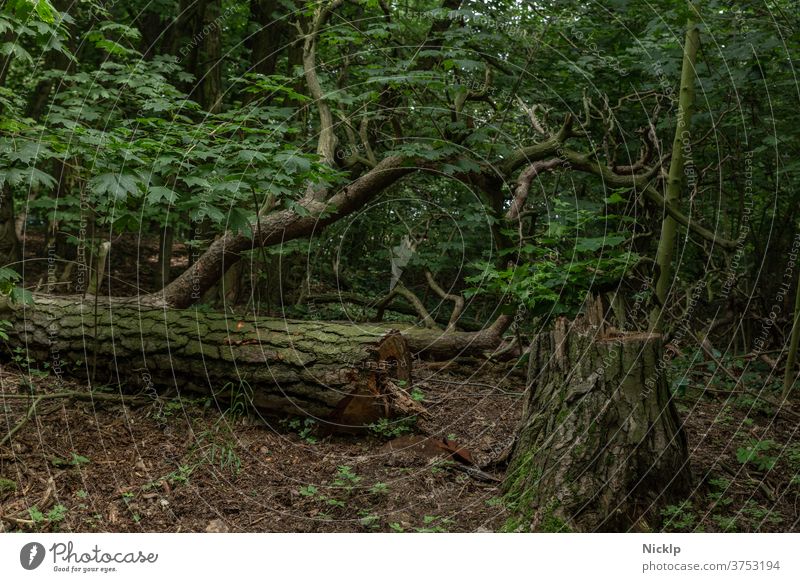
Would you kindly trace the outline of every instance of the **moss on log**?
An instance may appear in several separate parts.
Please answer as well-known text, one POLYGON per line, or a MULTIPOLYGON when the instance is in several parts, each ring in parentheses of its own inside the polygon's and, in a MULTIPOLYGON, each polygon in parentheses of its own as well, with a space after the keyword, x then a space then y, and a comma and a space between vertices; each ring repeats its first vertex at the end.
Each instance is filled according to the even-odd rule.
POLYGON ((37 295, 34 306, 0 304, 0 318, 11 321, 10 344, 25 347, 30 358, 49 363, 55 374, 67 373, 92 379, 94 384, 112 383, 130 390, 148 390, 154 387, 173 387, 180 392, 202 392, 225 398, 244 393, 256 408, 266 413, 307 415, 344 430, 359 427, 396 413, 394 402, 398 387, 409 390, 411 378, 411 354, 401 333, 382 327, 329 322, 314 322, 277 319, 241 319, 221 313, 139 306, 132 300, 86 300, 37 295))

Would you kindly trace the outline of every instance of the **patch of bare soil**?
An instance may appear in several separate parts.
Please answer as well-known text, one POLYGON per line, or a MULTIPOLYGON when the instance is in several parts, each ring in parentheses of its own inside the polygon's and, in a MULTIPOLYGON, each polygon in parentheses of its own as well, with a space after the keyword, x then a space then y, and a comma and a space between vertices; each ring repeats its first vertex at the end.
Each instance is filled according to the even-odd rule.
MULTIPOLYGON (((510 446, 520 416, 522 376, 505 368, 488 368, 477 363, 443 368, 422 364, 415 369, 415 393, 430 413, 416 422, 379 423, 363 436, 324 436, 313 422, 295 418, 265 420, 245 413, 240 405, 224 407, 211 399, 155 398, 140 395, 126 403, 60 399, 41 400, 33 416, 0 451, 0 527, 6 531, 139 532, 391 532, 440 531, 467 532, 500 530, 508 516, 501 499, 502 468, 491 464, 510 446), (467 453, 483 471, 467 471, 464 464, 436 454, 437 445, 467 453), (436 446, 422 444, 413 435, 426 435, 436 446)), ((663 529, 670 531, 798 531, 800 447, 796 446, 798 422, 791 417, 737 396, 692 394, 692 390, 678 402, 689 437, 695 490, 684 504, 667 509, 663 529), (760 442, 754 457, 742 460, 740 449, 760 442)), ((86 388, 44 373, 27 379, 12 362, 3 364, 0 379, 2 411, 0 439, 30 411, 30 386, 38 395, 86 388)))
MULTIPOLYGON (((428 434, 436 442, 444 439, 468 450, 479 464, 488 462, 511 441, 519 413, 519 379, 503 379, 504 374, 483 374, 479 381, 461 370, 454 373, 417 369, 416 390, 430 414, 414 425, 407 421, 379 425, 363 436, 323 436, 314 423, 292 418, 267 421, 216 405, 211 399, 165 399, 124 404, 56 399, 41 401, 34 416, 0 452, 0 517, 6 530, 158 532, 208 531, 259 532, 413 531, 478 531, 498 529, 507 517, 500 501, 499 474, 463 472, 463 465, 412 445, 394 450, 386 443, 404 433, 428 434)), ((1 379, 4 404, 0 432, 3 436, 25 416, 30 406, 28 380, 4 363, 1 379)), ((86 389, 50 376, 31 379, 37 394, 86 389)))

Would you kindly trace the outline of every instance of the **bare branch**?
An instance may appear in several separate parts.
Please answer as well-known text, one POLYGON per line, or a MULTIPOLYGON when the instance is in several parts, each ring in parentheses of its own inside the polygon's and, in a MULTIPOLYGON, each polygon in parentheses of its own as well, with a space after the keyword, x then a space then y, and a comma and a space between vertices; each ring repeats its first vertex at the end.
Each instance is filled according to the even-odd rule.
POLYGON ((465 306, 465 299, 460 295, 451 294, 446 292, 435 280, 432 273, 426 269, 425 274, 428 283, 432 290, 441 298, 445 300, 452 301, 454 305, 449 321, 447 325, 446 332, 455 329, 455 325, 463 311, 465 306))
POLYGON ((332 12, 343 4, 343 0, 333 0, 326 3, 321 3, 316 10, 308 31, 304 33, 303 58, 303 64, 305 79, 311 96, 316 103, 320 119, 320 130, 317 148, 317 153, 324 162, 332 165, 335 157, 336 139, 334 128, 333 116, 325 98, 316 70, 316 50, 318 38, 321 30, 332 12))
POLYGON ((555 155, 559 155, 558 153, 566 140, 575 135, 572 130, 573 122, 573 118, 571 114, 567 114, 563 125, 555 135, 551 136, 541 143, 524 147, 510 154, 507 159, 497 165, 497 172, 503 176, 508 176, 513 173, 516 169, 527 163, 531 163, 555 155))
POLYGON ((558 158, 536 161, 520 173, 517 180, 517 186, 515 190, 515 195, 510 207, 506 214, 506 220, 511 221, 515 221, 521 219, 521 213, 527 199, 532 182, 536 176, 545 171, 550 171, 559 167, 564 163, 562 159, 558 158))

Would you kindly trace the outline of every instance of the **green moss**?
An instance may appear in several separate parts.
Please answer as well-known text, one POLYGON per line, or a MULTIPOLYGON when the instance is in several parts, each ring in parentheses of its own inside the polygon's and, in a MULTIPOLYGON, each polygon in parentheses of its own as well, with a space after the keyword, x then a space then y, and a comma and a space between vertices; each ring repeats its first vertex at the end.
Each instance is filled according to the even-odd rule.
POLYGON ((535 465, 535 454, 532 450, 522 454, 520 459, 514 461, 504 482, 505 495, 504 502, 513 515, 504 525, 500 531, 512 532, 521 530, 527 531, 532 520, 533 510, 533 500, 542 474, 540 468, 535 465))
POLYGON ((547 533, 572 533, 572 531, 568 524, 562 519, 554 514, 559 505, 556 501, 548 506, 546 513, 543 518, 540 526, 539 531, 547 533))

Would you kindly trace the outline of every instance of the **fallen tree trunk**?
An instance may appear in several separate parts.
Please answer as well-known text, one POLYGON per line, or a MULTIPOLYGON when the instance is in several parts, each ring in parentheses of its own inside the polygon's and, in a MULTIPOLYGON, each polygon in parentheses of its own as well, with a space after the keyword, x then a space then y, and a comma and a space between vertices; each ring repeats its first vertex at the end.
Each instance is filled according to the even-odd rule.
POLYGON ((51 371, 59 376, 67 372, 89 378, 93 384, 113 383, 128 389, 152 392, 153 387, 173 387, 181 393, 188 391, 209 393, 224 399, 245 396, 256 409, 271 414, 293 414, 313 417, 344 430, 369 424, 380 418, 404 412, 404 392, 411 387, 411 353, 399 332, 378 327, 326 322, 310 322, 275 319, 241 320, 222 313, 142 307, 132 301, 100 299, 96 302, 37 295, 34 305, 0 304, 0 318, 11 321, 10 341, 26 348, 29 358, 49 363, 51 371))
POLYGON ((522 423, 505 481, 506 499, 513 515, 505 527, 513 531, 650 531, 660 523, 660 509, 686 498, 690 485, 687 443, 663 372, 661 336, 654 334, 603 333, 602 328, 575 323, 570 330, 563 319, 558 321, 553 332, 539 335, 531 345, 527 394, 522 423))

